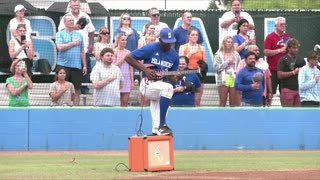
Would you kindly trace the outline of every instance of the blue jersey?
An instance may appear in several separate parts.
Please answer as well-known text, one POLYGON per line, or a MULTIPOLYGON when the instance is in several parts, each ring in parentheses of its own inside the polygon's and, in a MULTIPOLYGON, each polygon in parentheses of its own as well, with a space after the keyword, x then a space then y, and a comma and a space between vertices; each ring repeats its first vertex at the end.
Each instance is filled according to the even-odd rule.
MULTIPOLYGON (((195 106, 195 93, 193 92, 177 92, 173 94, 172 101, 172 105, 175 106, 195 106)), ((201 82, 197 74, 187 74, 183 76, 183 77, 180 81, 176 81, 178 82, 172 84, 174 88, 182 86, 185 86, 185 83, 188 82, 192 83, 195 87, 196 89, 200 87, 201 87, 201 82)))
POLYGON ((70 33, 64 30, 64 29, 56 33, 56 44, 65 44, 73 41, 73 39, 79 39, 81 43, 80 46, 75 46, 63 51, 59 51, 58 53, 57 64, 62 66, 80 69, 82 69, 81 51, 84 47, 84 43, 83 38, 80 32, 76 31, 74 31, 70 33))
POLYGON ((144 60, 144 64, 150 64, 154 65, 154 66, 150 68, 159 71, 177 71, 179 66, 179 56, 177 52, 173 49, 171 48, 167 51, 165 52, 161 49, 160 42, 156 42, 154 43, 148 44, 139 49, 137 49, 131 52, 131 56, 136 59, 139 60, 144 60))
MULTIPOLYGON (((186 42, 187 44, 188 36, 188 30, 187 30, 183 28, 181 27, 183 26, 179 26, 179 27, 173 30, 174 35, 176 39, 175 48, 176 52, 180 53, 179 52, 179 50, 180 46, 185 44, 186 42)), ((197 28, 193 26, 190 27, 197 29, 198 29, 198 39, 197 43, 200 44, 204 43, 203 42, 203 39, 201 31, 197 28)))

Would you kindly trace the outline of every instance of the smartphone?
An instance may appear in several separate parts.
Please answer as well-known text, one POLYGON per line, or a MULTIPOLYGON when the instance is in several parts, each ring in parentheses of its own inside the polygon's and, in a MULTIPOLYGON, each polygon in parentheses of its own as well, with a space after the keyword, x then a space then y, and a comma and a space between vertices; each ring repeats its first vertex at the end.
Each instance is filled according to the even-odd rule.
POLYGON ((25 35, 21 35, 21 42, 25 41, 26 40, 26 36, 25 35))
POLYGON ((235 11, 235 15, 236 17, 240 17, 240 11, 235 11))

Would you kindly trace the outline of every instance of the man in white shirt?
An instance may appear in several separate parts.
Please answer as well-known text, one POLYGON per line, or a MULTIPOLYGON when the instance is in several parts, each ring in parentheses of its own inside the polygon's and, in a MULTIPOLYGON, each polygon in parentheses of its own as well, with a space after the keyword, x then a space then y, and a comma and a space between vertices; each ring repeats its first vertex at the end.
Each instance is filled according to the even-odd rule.
POLYGON ((93 97, 95 106, 120 106, 120 90, 123 86, 123 82, 124 78, 121 72, 119 67, 114 64, 113 65, 114 57, 114 51, 110 48, 104 48, 101 52, 100 54, 101 58, 101 63, 96 64, 94 67, 92 72, 90 78, 92 81, 94 89, 93 97))
POLYGON ((150 18, 150 22, 155 26, 155 30, 154 32, 156 35, 158 39, 160 32, 163 28, 168 28, 168 25, 166 23, 160 22, 160 13, 158 8, 154 7, 152 7, 149 11, 150 18))
MULTIPOLYGON (((95 27, 94 27, 90 18, 88 14, 80 10, 80 0, 70 0, 69 4, 70 6, 70 12, 66 13, 69 14, 70 14, 74 17, 75 27, 74 25, 74 30, 79 30, 83 37, 85 45, 85 50, 86 54, 87 52, 91 53, 93 49, 94 39, 94 35, 95 27), (81 25, 76 22, 80 21, 78 20, 83 17, 88 21, 84 28, 81 28, 81 25)), ((65 28, 63 21, 63 17, 60 22, 58 27, 58 31, 59 31, 65 28)))

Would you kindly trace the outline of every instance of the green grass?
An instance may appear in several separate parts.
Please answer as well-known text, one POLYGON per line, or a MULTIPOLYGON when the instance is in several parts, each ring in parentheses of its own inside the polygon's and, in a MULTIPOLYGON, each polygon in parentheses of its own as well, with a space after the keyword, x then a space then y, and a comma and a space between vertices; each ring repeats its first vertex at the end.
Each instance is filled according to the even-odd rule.
MULTIPOLYGON (((12 153, 0 153, 0 179, 113 179, 119 177, 131 176, 145 174, 150 172, 128 172, 124 166, 118 166, 119 172, 113 170, 118 163, 123 163, 128 165, 128 158, 127 153, 113 154, 106 153, 104 154, 74 154, 70 153, 66 154, 49 154, 37 155, 33 153, 22 154, 12 153), (73 157, 76 160, 73 162, 73 157)), ((320 169, 320 151, 260 151, 248 151, 232 152, 228 151, 222 152, 193 152, 187 153, 186 152, 175 152, 175 171, 233 171, 256 170, 275 170, 316 169, 320 169)))
POLYGON ((320 9, 320 1, 318 0, 244 0, 242 4, 242 8, 247 9, 301 9, 320 9))

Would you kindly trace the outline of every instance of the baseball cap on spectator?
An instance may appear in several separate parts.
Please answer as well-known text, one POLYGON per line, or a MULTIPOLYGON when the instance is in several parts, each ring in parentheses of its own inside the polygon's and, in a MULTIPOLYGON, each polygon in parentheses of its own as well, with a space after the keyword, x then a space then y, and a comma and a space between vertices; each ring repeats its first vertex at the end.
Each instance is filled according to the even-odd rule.
POLYGON ((176 38, 174 36, 173 31, 169 28, 163 28, 160 33, 160 40, 161 38, 162 42, 167 43, 174 43, 176 42, 176 38))
POLYGON ((19 4, 15 6, 14 11, 15 12, 22 10, 26 10, 26 9, 23 5, 19 4))
POLYGON ((159 10, 155 8, 153 8, 150 10, 150 14, 151 16, 158 15, 159 17, 160 13, 159 10))

